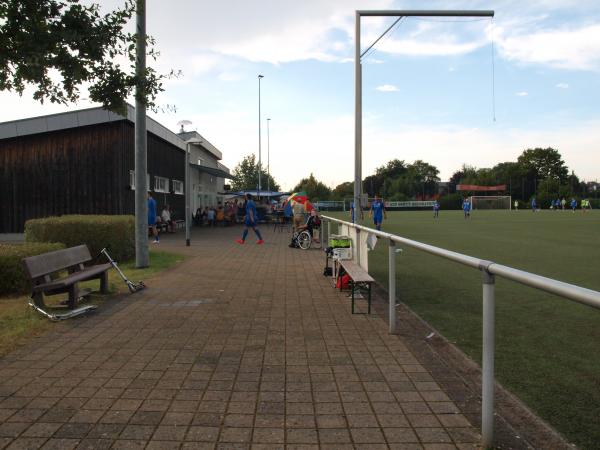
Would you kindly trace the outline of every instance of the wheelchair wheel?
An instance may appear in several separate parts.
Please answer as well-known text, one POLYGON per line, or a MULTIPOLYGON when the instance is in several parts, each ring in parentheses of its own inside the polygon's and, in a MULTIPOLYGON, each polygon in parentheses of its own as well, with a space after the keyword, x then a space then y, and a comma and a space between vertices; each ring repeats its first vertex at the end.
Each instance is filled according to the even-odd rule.
POLYGON ((306 250, 310 248, 311 244, 311 239, 310 234, 306 231, 302 231, 297 238, 297 241, 300 248, 306 250))

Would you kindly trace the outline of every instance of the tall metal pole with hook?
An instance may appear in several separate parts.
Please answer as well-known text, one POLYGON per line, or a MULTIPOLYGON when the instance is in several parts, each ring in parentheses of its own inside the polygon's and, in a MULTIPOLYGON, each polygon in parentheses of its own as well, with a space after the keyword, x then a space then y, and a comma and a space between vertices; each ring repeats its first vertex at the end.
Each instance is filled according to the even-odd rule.
POLYGON ((257 197, 260 199, 262 185, 261 187, 261 172, 262 168, 261 163, 261 79, 265 77, 259 73, 258 78, 258 120, 259 124, 258 128, 259 144, 258 149, 259 149, 258 172, 258 193, 257 197))

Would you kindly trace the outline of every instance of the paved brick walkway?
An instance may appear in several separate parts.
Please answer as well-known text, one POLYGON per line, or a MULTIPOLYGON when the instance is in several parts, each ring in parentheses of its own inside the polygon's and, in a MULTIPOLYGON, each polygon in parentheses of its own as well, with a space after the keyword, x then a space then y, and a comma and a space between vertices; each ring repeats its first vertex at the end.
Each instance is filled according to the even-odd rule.
POLYGON ((94 316, 75 320, 0 361, 0 449, 103 449, 316 448, 411 448, 476 448, 480 436, 398 336, 388 336, 386 322, 376 315, 350 315, 349 298, 335 290, 322 273, 324 258, 322 251, 289 249, 286 234, 263 230, 267 243, 263 246, 254 245, 253 238, 243 247, 233 243, 240 228, 207 230, 194 234, 191 249, 184 248, 181 233, 160 245, 192 255, 184 264, 148 282, 147 291, 113 301, 94 316))

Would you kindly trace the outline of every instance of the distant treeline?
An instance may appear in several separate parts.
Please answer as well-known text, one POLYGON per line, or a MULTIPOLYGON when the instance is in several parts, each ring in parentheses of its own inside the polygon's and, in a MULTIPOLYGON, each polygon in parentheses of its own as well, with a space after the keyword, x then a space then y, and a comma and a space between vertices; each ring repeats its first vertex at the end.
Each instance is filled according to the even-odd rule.
MULTIPOLYGON (((558 151, 552 148, 535 148, 524 150, 515 162, 502 162, 491 168, 478 168, 465 164, 459 170, 455 171, 447 183, 441 183, 438 176, 439 170, 433 165, 421 160, 408 163, 402 160, 395 159, 376 169, 374 174, 363 179, 363 191, 371 197, 378 194, 387 200, 417 200, 439 198, 443 208, 460 207, 460 197, 481 193, 471 192, 456 192, 457 184, 482 185, 506 185, 506 191, 494 194, 511 195, 513 199, 528 203, 535 196, 542 207, 548 207, 551 200, 558 198, 597 198, 600 184, 593 182, 587 183, 579 179, 575 173, 569 170, 558 151)), ((305 190, 312 200, 343 200, 353 197, 354 182, 346 182, 338 185, 332 190, 312 175, 301 180, 293 190, 305 190)))

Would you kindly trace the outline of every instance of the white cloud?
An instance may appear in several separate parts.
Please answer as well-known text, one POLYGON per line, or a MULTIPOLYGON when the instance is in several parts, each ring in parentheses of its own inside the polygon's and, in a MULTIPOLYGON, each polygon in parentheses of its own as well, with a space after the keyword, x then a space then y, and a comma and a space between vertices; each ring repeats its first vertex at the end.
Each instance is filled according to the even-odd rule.
MULTIPOLYGON (((375 168, 394 158, 399 158, 411 162, 417 159, 422 159, 438 167, 442 180, 446 180, 465 162, 478 167, 491 167, 500 162, 516 160, 523 150, 533 147, 552 147, 558 149, 566 163, 581 178, 591 180, 599 178, 596 168, 600 165, 600 120, 581 123, 577 126, 548 129, 490 128, 486 129, 468 128, 450 125, 441 127, 417 126, 401 126, 392 131, 380 128, 371 124, 366 124, 363 147, 363 176, 373 173, 375 168)), ((349 151, 348 160, 353 155, 349 151)))
POLYGON ((394 85, 389 84, 386 84, 378 86, 375 88, 377 91, 384 92, 397 92, 398 90, 398 88, 394 85))
POLYGON ((557 84, 556 83, 556 87, 562 89, 567 89, 569 88, 569 84, 567 83, 562 82, 557 84))
POLYGON ((366 58, 361 62, 364 64, 382 64, 386 61, 380 60, 382 59, 370 58, 366 58))
POLYGON ((222 81, 232 82, 239 81, 244 77, 238 72, 223 72, 219 74, 217 78, 222 81))
POLYGON ((600 70, 600 24, 586 26, 529 31, 519 31, 511 34, 505 29, 497 26, 493 32, 496 43, 501 55, 509 60, 527 63, 543 64, 556 68, 576 70, 600 70))
POLYGON ((514 95, 522 97, 528 96, 528 92, 524 91, 520 91, 522 92, 518 92, 514 95))
POLYGON ((459 55, 469 53, 479 48, 488 42, 484 39, 477 41, 460 42, 453 35, 444 35, 428 41, 421 39, 390 39, 378 45, 378 50, 386 53, 416 56, 440 56, 459 55))

